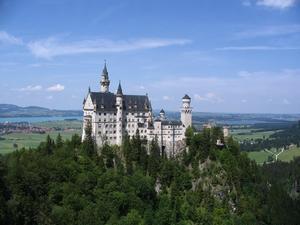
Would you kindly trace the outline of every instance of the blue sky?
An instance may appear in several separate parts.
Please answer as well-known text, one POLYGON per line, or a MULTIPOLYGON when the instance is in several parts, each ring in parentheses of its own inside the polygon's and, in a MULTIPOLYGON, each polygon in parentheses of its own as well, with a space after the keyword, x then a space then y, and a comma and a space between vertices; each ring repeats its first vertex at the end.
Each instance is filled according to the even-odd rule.
POLYGON ((178 110, 181 103, 181 97, 186 93, 192 97, 192 103, 195 111, 208 112, 217 112, 300 113, 300 0, 180 0, 119 0, 94 1, 74 0, 33 0, 29 1, 1 0, 0 8, 0 103, 10 103, 23 106, 34 105, 62 109, 81 109, 83 99, 90 85, 92 90, 99 91, 99 80, 105 58, 107 60, 111 86, 111 91, 115 91, 120 79, 125 94, 149 94, 154 109, 178 110))

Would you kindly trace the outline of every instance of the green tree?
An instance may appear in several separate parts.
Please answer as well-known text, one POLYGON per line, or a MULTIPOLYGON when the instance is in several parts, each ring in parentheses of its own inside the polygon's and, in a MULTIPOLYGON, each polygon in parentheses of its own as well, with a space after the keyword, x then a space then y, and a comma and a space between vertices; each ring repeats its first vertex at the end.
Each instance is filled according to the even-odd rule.
POLYGON ((63 141, 60 133, 59 133, 56 139, 56 146, 59 148, 63 146, 63 141))
POLYGON ((96 155, 97 154, 97 150, 95 140, 92 134, 92 125, 90 120, 89 120, 86 125, 85 130, 85 138, 83 142, 83 150, 87 155, 91 157, 96 155))
POLYGON ((152 140, 150 144, 150 154, 148 160, 148 171, 151 177, 157 177, 158 173, 160 169, 161 156, 160 153, 160 148, 157 141, 157 138, 156 138, 152 140))

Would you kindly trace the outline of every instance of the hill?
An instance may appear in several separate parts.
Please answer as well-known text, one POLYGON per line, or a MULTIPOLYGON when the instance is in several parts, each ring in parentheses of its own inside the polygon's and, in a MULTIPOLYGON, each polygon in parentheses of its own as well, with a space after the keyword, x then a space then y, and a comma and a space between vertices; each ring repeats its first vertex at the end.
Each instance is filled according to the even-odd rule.
POLYGON ((0 104, 0 117, 6 118, 13 117, 34 117, 63 116, 63 117, 68 116, 82 116, 82 111, 78 110, 57 110, 34 106, 22 107, 16 105, 10 104, 0 104))
POLYGON ((137 134, 131 141, 127 136, 121 147, 107 145, 99 149, 94 144, 90 134, 82 144, 79 136, 74 135, 70 141, 63 141, 59 135, 55 141, 49 137, 35 149, 29 150, 22 150, 0 157, 0 224, 83 224, 92 225, 96 224, 125 225, 169 225, 206 224, 210 225, 235 224, 251 225, 256 224, 270 224, 275 225, 296 224, 300 221, 298 190, 294 188, 293 184, 298 184, 300 167, 299 160, 291 164, 278 165, 282 170, 277 171, 277 164, 263 168, 259 167, 244 154, 240 153, 238 145, 233 139, 228 139, 222 148, 215 145, 216 139, 223 139, 221 130, 217 128, 212 130, 208 129, 196 134, 189 130, 187 137, 188 151, 175 158, 168 159, 161 153, 157 143, 152 141, 148 154, 144 144, 137 134), (289 175, 287 180, 282 175, 280 180, 276 179, 278 172, 289 175), (289 193, 294 193, 292 198, 289 193))

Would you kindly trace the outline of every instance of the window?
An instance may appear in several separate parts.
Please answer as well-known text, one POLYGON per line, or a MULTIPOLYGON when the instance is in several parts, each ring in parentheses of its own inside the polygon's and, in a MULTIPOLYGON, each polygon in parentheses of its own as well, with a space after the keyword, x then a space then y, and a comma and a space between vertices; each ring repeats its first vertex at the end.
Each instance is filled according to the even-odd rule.
POLYGON ((106 113, 104 113, 104 116, 106 116, 106 113))

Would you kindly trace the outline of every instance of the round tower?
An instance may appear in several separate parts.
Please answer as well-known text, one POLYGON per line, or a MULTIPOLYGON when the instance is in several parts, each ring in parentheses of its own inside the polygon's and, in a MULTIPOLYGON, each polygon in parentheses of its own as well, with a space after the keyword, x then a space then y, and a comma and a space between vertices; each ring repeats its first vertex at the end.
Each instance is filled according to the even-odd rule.
POLYGON ((100 92, 105 93, 109 92, 109 88, 110 82, 108 75, 108 73, 107 69, 106 62, 105 62, 101 77, 100 84, 100 92))
POLYGON ((119 84, 116 95, 116 106, 117 110, 116 119, 117 122, 116 127, 116 143, 117 145, 121 145, 122 144, 123 130, 123 98, 123 94, 120 82, 119 84))
POLYGON ((185 95, 182 99, 181 116, 181 121, 185 128, 189 128, 187 127, 192 126, 192 112, 191 103, 191 99, 186 93, 185 95))

